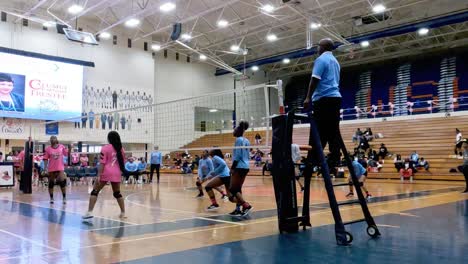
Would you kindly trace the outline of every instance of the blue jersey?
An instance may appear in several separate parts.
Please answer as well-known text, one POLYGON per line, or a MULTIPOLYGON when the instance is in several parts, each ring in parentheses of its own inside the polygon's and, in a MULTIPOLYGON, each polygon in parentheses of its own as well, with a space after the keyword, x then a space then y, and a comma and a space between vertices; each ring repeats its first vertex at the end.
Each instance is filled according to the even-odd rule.
MULTIPOLYGON (((248 148, 244 148, 240 149, 234 149, 233 152, 233 161, 237 161, 237 167, 235 168, 244 169, 249 169, 250 165, 249 150, 248 148)), ((250 144, 249 140, 243 137, 238 137, 235 142, 235 147, 246 147, 250 146, 250 144)))
POLYGON ((340 66, 338 62, 331 52, 327 51, 322 54, 315 60, 313 69, 312 76, 313 77, 320 80, 312 97, 312 101, 316 101, 324 97, 342 97, 339 91, 340 75, 340 66))
POLYGON ((358 179, 362 177, 366 172, 366 170, 358 161, 354 160, 352 163, 354 170, 355 173, 358 179))
POLYGON ((161 164, 162 162, 162 156, 161 152, 157 151, 156 152, 152 152, 151 154, 150 161, 151 164, 161 164))
POLYGON ((125 167, 126 170, 130 172, 134 172, 138 170, 138 165, 136 163, 126 162, 125 167))
POLYGON ((226 163, 223 159, 218 156, 214 156, 212 159, 213 164, 214 168, 213 172, 210 174, 214 176, 225 177, 229 177, 230 175, 230 171, 226 163))
POLYGON ((144 162, 140 162, 138 165, 138 169, 139 171, 143 171, 147 169, 146 168, 147 164, 144 162))
POLYGON ((214 169, 212 160, 209 158, 205 158, 207 159, 200 159, 198 169, 198 175, 200 179, 204 179, 206 177, 211 174, 214 169))

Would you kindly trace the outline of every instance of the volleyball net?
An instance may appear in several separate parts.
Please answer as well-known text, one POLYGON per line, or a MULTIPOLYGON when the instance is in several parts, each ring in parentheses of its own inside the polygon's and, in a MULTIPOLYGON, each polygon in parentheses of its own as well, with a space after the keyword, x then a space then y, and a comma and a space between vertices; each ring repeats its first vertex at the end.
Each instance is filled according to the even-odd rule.
POLYGON ((163 154, 177 154, 186 153, 193 156, 200 153, 204 150, 218 148, 229 154, 233 149, 235 139, 232 134, 233 128, 241 121, 246 121, 250 124, 245 136, 250 140, 252 146, 238 148, 258 148, 268 152, 271 145, 271 123, 270 116, 279 112, 280 104, 278 95, 282 93, 281 81, 270 84, 263 84, 245 87, 147 105, 129 102, 113 104, 96 100, 84 100, 83 115, 62 120, 45 122, 30 126, 30 135, 36 146, 36 152, 40 153, 44 145, 49 145, 48 141, 51 135, 57 135, 59 141, 70 146, 74 152, 82 154, 96 154, 100 152, 102 146, 107 143, 107 134, 111 131, 117 131, 120 135, 126 152, 135 157, 147 157, 156 145, 163 154), (128 108, 119 110, 120 106, 128 108))

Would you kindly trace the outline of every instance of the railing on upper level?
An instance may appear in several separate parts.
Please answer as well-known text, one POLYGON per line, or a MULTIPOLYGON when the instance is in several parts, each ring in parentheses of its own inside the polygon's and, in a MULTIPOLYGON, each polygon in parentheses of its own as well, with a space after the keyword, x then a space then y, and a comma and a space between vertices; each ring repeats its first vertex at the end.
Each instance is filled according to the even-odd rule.
POLYGON ((435 100, 413 101, 409 101, 403 104, 397 105, 393 103, 382 105, 373 105, 369 107, 361 108, 357 106, 353 108, 341 109, 340 111, 341 119, 344 120, 367 119, 386 117, 403 116, 423 114, 442 113, 447 113, 459 111, 464 111, 468 110, 468 97, 462 96, 457 98, 450 97, 448 100, 435 100))

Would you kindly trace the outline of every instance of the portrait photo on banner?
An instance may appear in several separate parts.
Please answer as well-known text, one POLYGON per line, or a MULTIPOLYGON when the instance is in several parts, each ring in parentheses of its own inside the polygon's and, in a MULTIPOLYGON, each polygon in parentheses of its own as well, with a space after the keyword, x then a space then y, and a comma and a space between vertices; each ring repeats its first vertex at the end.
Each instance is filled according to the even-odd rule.
POLYGON ((9 187, 14 186, 14 179, 13 168, 13 164, 0 164, 0 187, 9 187))
POLYGON ((4 73, 0 73, 0 111, 17 112, 24 112, 25 108, 25 76, 16 74, 4 73))

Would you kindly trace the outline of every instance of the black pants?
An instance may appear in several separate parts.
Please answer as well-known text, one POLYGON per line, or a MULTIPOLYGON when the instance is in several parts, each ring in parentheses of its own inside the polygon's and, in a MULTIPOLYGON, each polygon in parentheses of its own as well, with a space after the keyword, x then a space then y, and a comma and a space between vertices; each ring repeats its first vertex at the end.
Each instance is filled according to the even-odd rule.
POLYGON ((139 175, 140 175, 139 171, 135 171, 131 172, 130 171, 126 171, 124 175, 125 176, 125 180, 128 181, 130 176, 134 176, 135 180, 138 180, 139 175))
POLYGON ((468 190, 468 165, 460 165, 462 166, 458 166, 458 170, 463 173, 463 174, 465 178, 466 186, 466 190, 468 190))
POLYGON ((113 108, 117 108, 117 99, 114 99, 113 102, 113 108))
POLYGON ((150 167, 150 182, 154 181, 153 180, 154 169, 155 171, 156 169, 157 179, 158 183, 160 179, 160 164, 151 164, 150 167))
MULTIPOLYGON (((340 121, 340 112, 342 99, 338 97, 325 97, 313 102, 313 115, 320 137, 322 148, 325 148, 328 143, 329 146, 330 154, 327 160, 330 169, 330 173, 336 175, 336 165, 338 164, 340 157, 340 146, 338 138, 340 131, 339 125, 340 121)), ((319 160, 314 151, 313 157, 314 164, 318 165, 319 160)))

